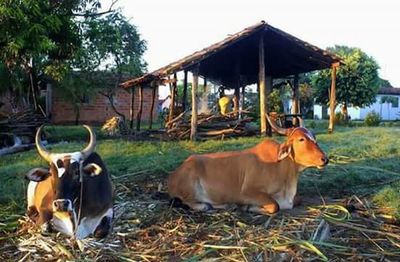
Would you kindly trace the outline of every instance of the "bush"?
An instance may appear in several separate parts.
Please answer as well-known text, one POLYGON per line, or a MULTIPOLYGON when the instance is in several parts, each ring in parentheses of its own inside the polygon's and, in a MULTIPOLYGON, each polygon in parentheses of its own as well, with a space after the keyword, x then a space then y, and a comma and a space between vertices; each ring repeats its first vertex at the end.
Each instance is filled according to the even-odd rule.
POLYGON ((366 116, 364 122, 366 126, 378 126, 381 121, 381 118, 379 114, 374 111, 370 111, 366 116))
POLYGON ((346 122, 344 116, 341 112, 337 112, 335 115, 335 116, 334 120, 335 124, 340 125, 344 125, 346 122))

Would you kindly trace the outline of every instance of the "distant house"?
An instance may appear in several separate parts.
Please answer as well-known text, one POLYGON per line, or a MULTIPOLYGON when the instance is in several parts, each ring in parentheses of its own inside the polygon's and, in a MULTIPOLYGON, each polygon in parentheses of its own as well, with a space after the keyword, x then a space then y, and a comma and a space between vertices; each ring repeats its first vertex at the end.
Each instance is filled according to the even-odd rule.
MULTIPOLYGON (((76 115, 73 104, 64 98, 61 92, 57 89, 48 84, 41 92, 40 96, 43 97, 46 102, 46 108, 43 108, 52 124, 70 124, 75 123, 76 115)), ((80 107, 79 118, 79 123, 94 124, 101 124, 110 118, 116 115, 111 106, 108 98, 107 98, 96 91, 91 96, 82 98, 82 103, 80 107)), ((117 88, 114 98, 114 103, 118 111, 124 114, 126 119, 130 120, 131 106, 131 96, 130 92, 122 88, 117 88)), ((22 102, 16 103, 11 103, 12 100, 10 94, 5 94, 0 97, 0 105, 1 103, 0 113, 5 115, 18 112, 27 108, 22 102)), ((152 99, 152 89, 148 88, 144 88, 143 93, 143 103, 142 120, 147 121, 150 117, 150 111, 152 99)), ((135 89, 134 100, 134 107, 133 114, 135 116, 139 109, 139 89, 135 89)), ((156 119, 157 115, 158 94, 156 92, 156 96, 153 113, 153 119, 156 119)))
MULTIPOLYGON (((400 120, 400 109, 399 105, 400 95, 400 88, 387 87, 383 87, 378 90, 375 102, 371 105, 367 107, 362 108, 356 107, 349 107, 348 110, 349 116, 354 120, 364 120, 368 113, 374 111, 380 115, 383 120, 400 120)), ((323 118, 324 115, 327 115, 321 105, 314 105, 314 118, 319 119, 323 118)), ((340 104, 335 111, 340 112, 340 104)))

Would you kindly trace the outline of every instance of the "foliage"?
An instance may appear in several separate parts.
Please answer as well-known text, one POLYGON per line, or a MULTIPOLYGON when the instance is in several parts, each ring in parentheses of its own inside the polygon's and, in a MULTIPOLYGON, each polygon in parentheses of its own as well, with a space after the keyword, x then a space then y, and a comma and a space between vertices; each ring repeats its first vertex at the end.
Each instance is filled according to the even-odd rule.
POLYGON ((275 112, 282 113, 283 111, 283 106, 282 99, 280 93, 281 93, 279 89, 273 89, 271 93, 268 95, 267 100, 268 112, 275 112))
POLYGON ((387 80, 385 79, 379 78, 379 82, 378 86, 381 87, 393 87, 391 83, 387 80))
MULTIPOLYGON (((346 106, 364 107, 373 103, 379 86, 378 68, 379 67, 376 61, 358 48, 354 48, 343 46, 336 46, 332 48, 328 48, 328 50, 340 56, 343 60, 344 64, 339 67, 337 71, 337 77, 336 81, 337 91, 336 97, 338 102, 346 106)), ((312 80, 313 85, 316 89, 315 98, 316 96, 316 102, 322 104, 327 104, 329 100, 329 90, 331 78, 331 70, 324 70, 313 75, 312 80)))
POLYGON ((373 111, 370 111, 366 116, 364 120, 365 125, 368 126, 378 126, 381 121, 381 117, 377 112, 373 111))
MULTIPOLYGON (((307 116, 313 111, 314 101, 314 95, 315 91, 309 83, 303 83, 299 85, 299 97, 300 101, 301 113, 307 116)), ((312 116, 308 118, 312 118, 312 116)))

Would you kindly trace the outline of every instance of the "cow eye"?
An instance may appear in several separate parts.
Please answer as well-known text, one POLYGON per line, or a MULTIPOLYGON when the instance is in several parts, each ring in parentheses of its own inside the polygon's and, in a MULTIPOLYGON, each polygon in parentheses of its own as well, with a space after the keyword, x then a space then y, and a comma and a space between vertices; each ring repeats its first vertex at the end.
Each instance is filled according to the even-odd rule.
POLYGON ((300 138, 299 141, 302 142, 306 139, 303 138, 300 138))

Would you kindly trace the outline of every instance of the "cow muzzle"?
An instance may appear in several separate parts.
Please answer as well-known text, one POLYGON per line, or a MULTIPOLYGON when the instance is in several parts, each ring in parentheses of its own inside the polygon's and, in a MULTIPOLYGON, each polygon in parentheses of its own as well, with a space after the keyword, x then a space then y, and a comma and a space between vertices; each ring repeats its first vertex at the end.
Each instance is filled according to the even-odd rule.
POLYGON ((68 199, 58 199, 53 201, 53 211, 56 212, 67 212, 72 211, 72 202, 68 199))
POLYGON ((322 165, 316 167, 319 169, 323 169, 329 162, 329 158, 325 155, 321 158, 322 165))

